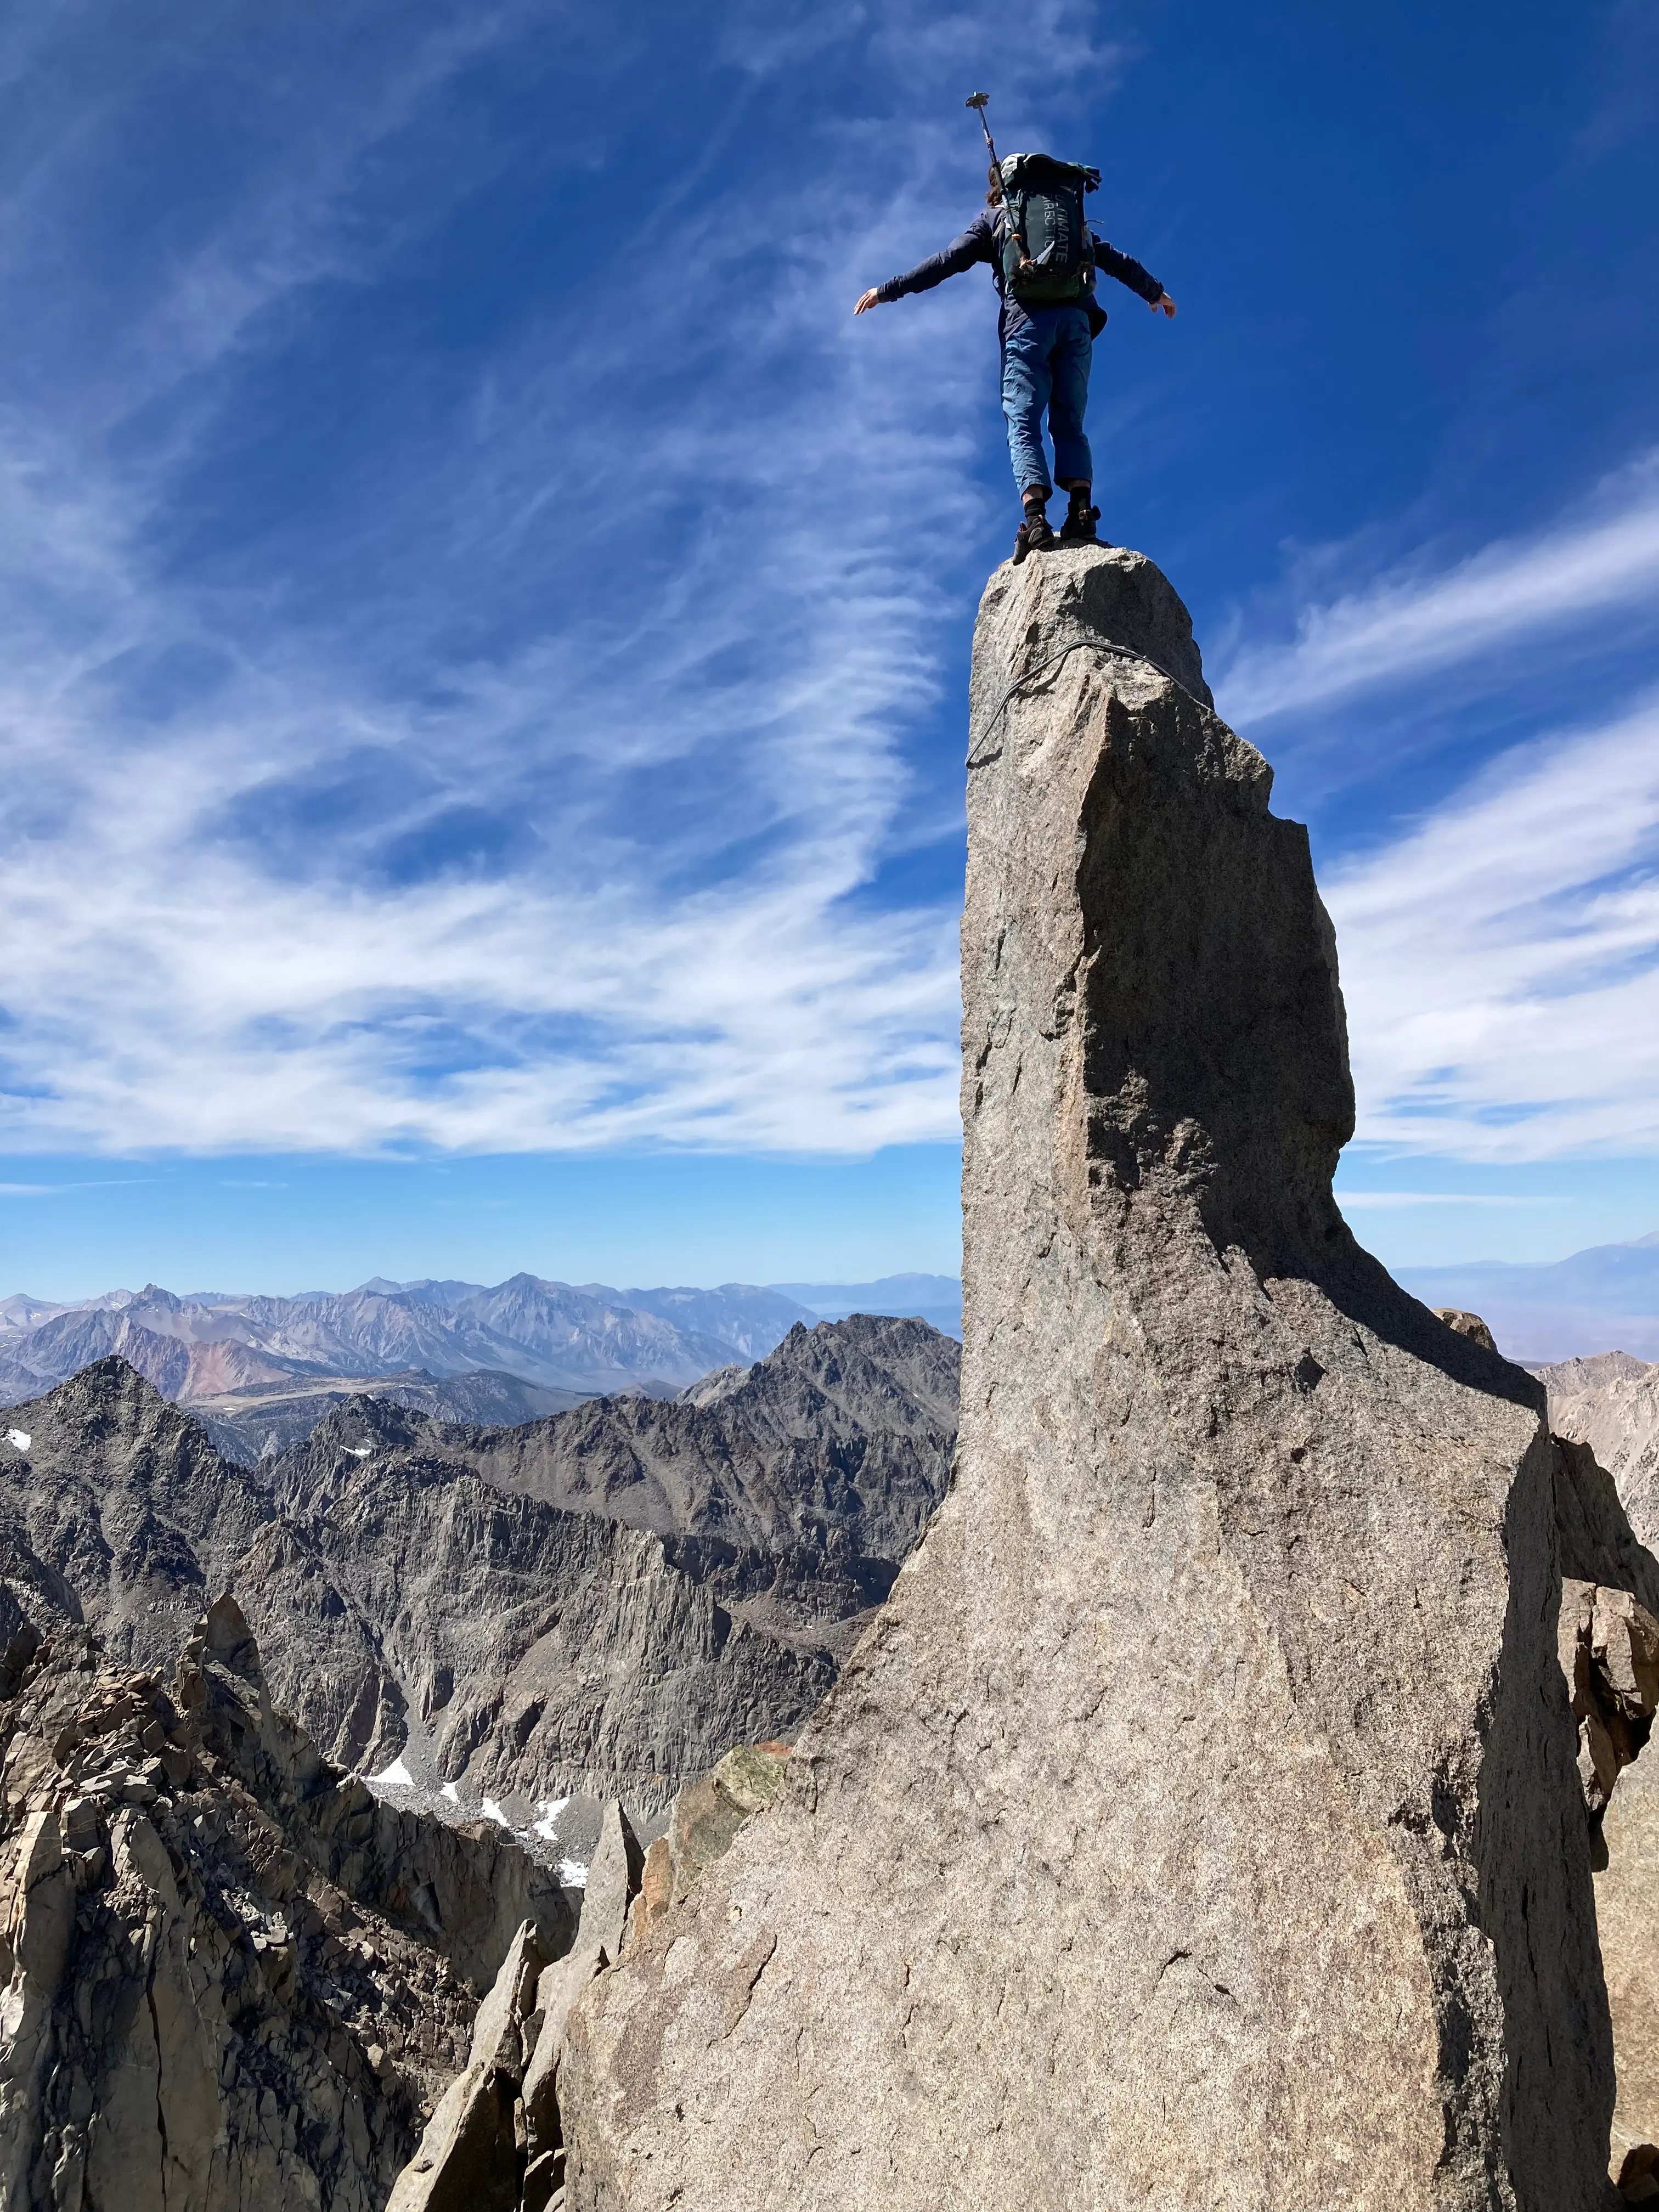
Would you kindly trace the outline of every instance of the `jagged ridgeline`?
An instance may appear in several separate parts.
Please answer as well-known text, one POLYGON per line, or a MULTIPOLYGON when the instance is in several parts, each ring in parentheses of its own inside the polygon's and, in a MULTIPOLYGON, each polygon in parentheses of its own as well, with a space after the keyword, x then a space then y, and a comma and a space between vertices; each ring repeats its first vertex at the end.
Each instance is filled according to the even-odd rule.
POLYGON ((1 1439, 0 1569, 38 1625, 86 1621, 118 1664, 167 1669, 204 1603, 234 1589, 258 1635, 274 1696, 334 1759, 374 1772, 400 1753, 413 1728, 429 1741, 437 1776, 479 1796, 547 1801, 581 1790, 657 1809, 736 1743, 791 1735, 818 1700, 946 1488, 954 1442, 958 1346, 920 1322, 860 1317, 793 1331, 764 1362, 713 1376, 693 1401, 600 1400, 517 1429, 462 1427, 365 1397, 337 1407, 302 1446, 249 1470, 223 1461, 199 1427, 117 1358, 6 1413, 13 1441, 1 1439))

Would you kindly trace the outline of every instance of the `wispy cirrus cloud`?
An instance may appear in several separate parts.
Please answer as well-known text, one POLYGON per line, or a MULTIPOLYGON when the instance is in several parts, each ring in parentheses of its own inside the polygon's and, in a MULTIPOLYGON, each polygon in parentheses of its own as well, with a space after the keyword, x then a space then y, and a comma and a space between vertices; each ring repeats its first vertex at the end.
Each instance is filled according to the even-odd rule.
POLYGON ((146 1178, 101 1178, 64 1182, 45 1183, 0 1182, 0 1197, 23 1198, 47 1197, 70 1194, 82 1190, 132 1187, 146 1178))
MULTIPOLYGON (((985 495, 961 470, 960 422, 994 369, 986 299, 963 287, 918 317, 848 318, 857 290, 951 234, 975 162, 945 128, 811 108, 811 173, 795 147, 757 195, 694 159, 696 192, 673 170, 612 244, 641 273, 600 313, 591 270, 563 265, 480 347, 471 331, 356 367, 349 294, 419 285, 447 220, 464 227, 497 164, 462 112, 471 72, 551 68, 545 11, 500 9, 387 52, 337 114, 325 82, 293 161, 251 160, 216 222, 131 278, 109 348, 55 392, 0 384, 0 619, 15 646, 0 678, 0 745, 15 805, 1 891, 8 937, 0 1136, 15 1149, 511 1150, 635 1144, 831 1153, 956 1133, 957 744, 928 746, 985 495), (319 463, 313 440, 346 407, 347 424, 319 463), (428 189, 434 149, 466 155, 428 189)), ((823 10, 812 72, 852 41, 877 86, 927 68, 951 81, 997 44, 994 28, 896 9, 875 27, 823 10)), ((597 73, 574 126, 580 159, 622 163, 592 125, 602 86, 626 124, 628 52, 577 58, 597 73)), ((1110 68, 1070 0, 1043 0, 1041 49, 1110 68)), ((12 210, 14 240, 45 234, 67 184, 36 172, 12 210)), ((750 78, 797 60, 743 48, 750 78)))
POLYGON ((1402 836, 1327 875, 1323 890, 1338 931, 1363 1139, 1407 1152, 1442 1152, 1479 1162, 1526 1161, 1575 1153, 1659 1151, 1659 696, 1650 696, 1607 726, 1559 732, 1505 752, 1451 800, 1402 836))
MULTIPOLYGON (((237 3, 185 37, 157 5, 135 15, 137 58, 82 38, 96 82, 58 82, 59 16, 38 3, 0 35, 0 90, 19 122, 0 143, 0 306, 17 341, 0 367, 0 769, 9 799, 1 890, 0 1137, 19 1150, 501 1151, 637 1146, 840 1153, 956 1133, 960 738, 951 718, 994 509, 967 424, 994 422, 995 349, 986 285, 975 279, 853 324, 855 294, 950 237, 977 195, 979 151, 962 92, 993 82, 1006 145, 1052 135, 1121 67, 1083 0, 1033 0, 1017 52, 995 16, 729 7, 711 27, 662 8, 619 27, 545 6, 337 9, 277 34, 283 68, 248 68, 240 43, 269 20, 237 3), (220 170, 184 168, 131 210, 109 189, 224 113, 227 71, 240 73, 220 170), (641 73, 684 81, 680 99, 640 105, 641 73)), ((1653 708, 1643 705, 1539 738, 1327 876, 1340 927, 1366 1134, 1395 1146, 1502 1159, 1653 1141, 1653 708)), ((1645 617, 1659 574, 1659 469, 1648 461, 1552 527, 1452 561, 1424 555, 1310 606, 1288 643, 1249 645, 1218 683, 1224 711, 1249 726, 1457 668, 1474 685, 1541 639, 1645 617)))
POLYGON ((1243 728, 1384 685, 1403 684, 1518 644, 1556 638, 1572 627, 1633 607, 1650 611, 1659 595, 1659 457, 1649 456, 1604 489, 1591 508, 1528 539, 1494 544, 1444 568, 1413 561, 1326 604, 1306 607, 1289 643, 1246 645, 1217 681, 1218 700, 1230 717, 1243 728))

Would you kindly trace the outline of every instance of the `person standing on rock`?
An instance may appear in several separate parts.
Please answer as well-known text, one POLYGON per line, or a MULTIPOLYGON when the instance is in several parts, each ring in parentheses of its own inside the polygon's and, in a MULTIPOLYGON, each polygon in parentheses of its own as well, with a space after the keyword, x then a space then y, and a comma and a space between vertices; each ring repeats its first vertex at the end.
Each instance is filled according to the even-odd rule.
POLYGON ((1083 195, 1098 184, 1098 172, 1038 155, 1017 155, 990 163, 986 206, 953 244, 907 272, 862 294, 854 314, 928 289, 980 263, 990 265, 1000 301, 1002 404, 1014 473, 1024 509, 1013 556, 1017 562, 1057 543, 1045 511, 1053 490, 1042 431, 1046 413, 1054 454, 1054 481, 1070 494, 1069 513, 1058 537, 1060 544, 1097 543, 1091 453, 1084 428, 1093 341, 1108 319, 1094 292, 1097 270, 1103 270, 1168 318, 1176 314, 1176 302, 1141 264, 1091 233, 1083 211, 1083 195))

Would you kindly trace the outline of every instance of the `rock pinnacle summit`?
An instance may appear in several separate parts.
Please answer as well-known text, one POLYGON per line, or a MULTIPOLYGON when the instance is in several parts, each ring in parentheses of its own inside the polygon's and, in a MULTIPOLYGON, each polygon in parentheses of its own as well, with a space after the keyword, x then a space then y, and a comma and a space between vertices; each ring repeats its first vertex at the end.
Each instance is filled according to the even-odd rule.
POLYGON ((777 1796, 575 2007, 560 2081, 571 2212, 1600 2212, 1614 2078, 1572 1720, 1554 1650, 1553 1460, 1535 1381, 1410 1299, 1352 1241, 1330 1188, 1354 1115, 1335 949, 1301 827, 1270 813, 1268 764, 1215 714, 1185 610, 1158 569, 1134 552, 1080 545, 993 574, 975 627, 969 754, 969 855, 963 930, 965 1302, 961 1441, 954 1486, 834 1689, 799 1739, 777 1796))

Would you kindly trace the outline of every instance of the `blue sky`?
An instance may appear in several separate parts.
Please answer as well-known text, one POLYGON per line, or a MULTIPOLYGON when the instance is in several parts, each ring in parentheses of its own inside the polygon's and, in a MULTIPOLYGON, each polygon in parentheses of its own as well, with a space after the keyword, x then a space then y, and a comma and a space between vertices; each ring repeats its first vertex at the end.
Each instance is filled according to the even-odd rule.
POLYGON ((1221 708, 1275 763, 1278 810, 1308 820, 1341 949, 1362 1120, 1340 1179, 1361 1236, 1389 1260, 1546 1256, 1659 1226, 1659 40, 1650 8, 1033 3, 1006 8, 358 6, 290 9, 20 3, 0 31, 0 726, 7 830, 0 893, 0 1216, 5 1286, 70 1296, 149 1274, 180 1286, 299 1288, 383 1272, 696 1279, 855 1275, 955 1265, 956 969, 966 653, 977 592, 1017 520, 996 406, 994 320, 984 273, 854 322, 853 298, 951 237, 983 189, 967 90, 985 87, 1003 149, 1041 144, 1102 167, 1096 227, 1148 264, 1181 304, 1170 325, 1125 293, 1097 350, 1091 422, 1106 533, 1157 558, 1191 605, 1221 708))

